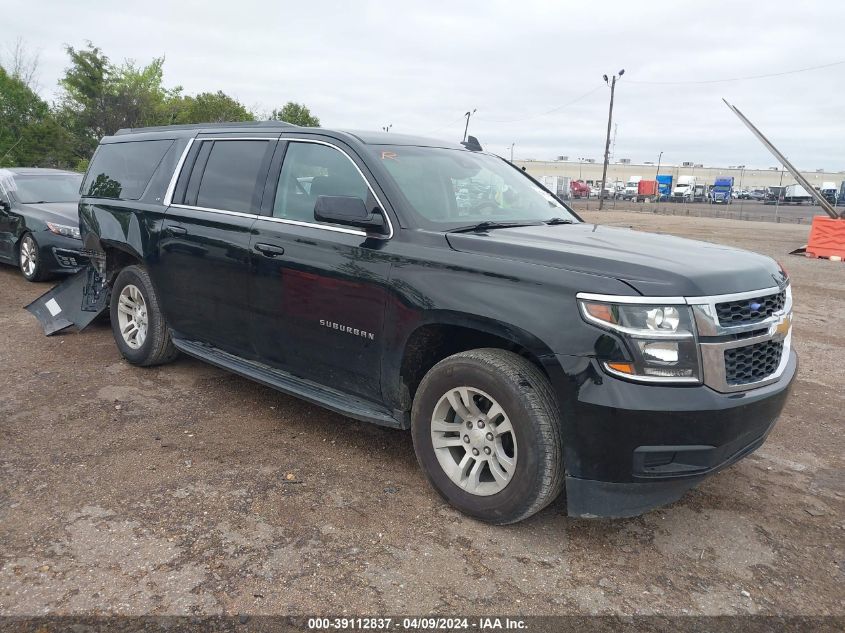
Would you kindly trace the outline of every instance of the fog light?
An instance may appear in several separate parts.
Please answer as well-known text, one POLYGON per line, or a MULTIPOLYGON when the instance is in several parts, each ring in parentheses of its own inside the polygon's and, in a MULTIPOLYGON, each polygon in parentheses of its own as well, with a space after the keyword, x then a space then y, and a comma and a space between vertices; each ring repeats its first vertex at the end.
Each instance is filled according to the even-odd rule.
POLYGON ((677 363, 679 359, 679 352, 678 343, 674 342, 650 342, 646 343, 641 343, 641 350, 644 360, 649 361, 656 361, 666 363, 677 363))

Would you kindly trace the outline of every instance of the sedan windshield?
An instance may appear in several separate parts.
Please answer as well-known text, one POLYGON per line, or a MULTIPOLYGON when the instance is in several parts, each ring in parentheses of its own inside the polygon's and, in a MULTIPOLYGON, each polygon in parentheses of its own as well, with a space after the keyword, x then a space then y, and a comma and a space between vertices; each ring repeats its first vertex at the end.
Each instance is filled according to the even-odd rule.
POLYGON ((19 201, 23 204, 58 202, 77 202, 80 197, 79 190, 82 178, 80 174, 57 174, 55 175, 16 175, 14 179, 16 189, 15 194, 19 201))
POLYGON ((500 158, 488 154, 450 149, 410 146, 392 146, 382 145, 373 147, 374 154, 382 163, 414 211, 416 222, 420 227, 436 230, 446 230, 475 225, 485 222, 534 224, 562 218, 575 222, 579 221, 571 210, 517 169, 500 158))

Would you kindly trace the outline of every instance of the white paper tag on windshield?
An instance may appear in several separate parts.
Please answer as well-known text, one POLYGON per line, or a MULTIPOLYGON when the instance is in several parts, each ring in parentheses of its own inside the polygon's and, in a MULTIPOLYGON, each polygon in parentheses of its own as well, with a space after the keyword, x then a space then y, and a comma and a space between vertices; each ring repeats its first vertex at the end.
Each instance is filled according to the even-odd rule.
POLYGON ((45 306, 53 317, 57 316, 61 312, 61 308, 54 298, 46 302, 45 306))

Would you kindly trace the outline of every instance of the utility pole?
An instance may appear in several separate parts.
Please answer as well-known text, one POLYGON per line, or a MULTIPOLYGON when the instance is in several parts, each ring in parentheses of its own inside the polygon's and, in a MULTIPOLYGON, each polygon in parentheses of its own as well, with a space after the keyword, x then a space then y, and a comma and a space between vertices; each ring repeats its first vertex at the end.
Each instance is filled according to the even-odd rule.
POLYGON ((477 111, 477 108, 471 111, 467 111, 464 116, 466 117, 466 123, 465 130, 463 138, 464 143, 467 139, 468 128, 471 116, 477 111))
POLYGON ((510 162, 513 163, 513 157, 515 142, 513 142, 510 147, 510 162))
POLYGON ((607 184, 606 181, 609 156, 611 127, 615 88, 615 82, 625 73, 623 68, 617 75, 613 75, 610 81, 607 75, 603 76, 604 81, 609 85, 611 90, 607 128, 602 181, 602 189, 599 196, 599 210, 602 210, 604 198, 603 191, 607 184))
POLYGON ((657 176, 659 176, 659 172, 661 164, 662 156, 663 152, 662 150, 659 154, 657 165, 655 180, 657 179, 657 176))

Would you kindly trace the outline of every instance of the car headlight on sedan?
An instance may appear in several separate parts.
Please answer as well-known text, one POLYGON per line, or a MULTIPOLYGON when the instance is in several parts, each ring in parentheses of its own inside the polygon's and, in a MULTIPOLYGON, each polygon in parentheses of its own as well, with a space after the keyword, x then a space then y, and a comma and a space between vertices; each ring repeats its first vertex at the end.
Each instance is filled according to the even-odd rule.
POLYGON ((50 231, 55 234, 77 239, 81 239, 80 231, 78 227, 47 222, 47 226, 50 231))
POLYGON ((701 378, 698 348, 691 309, 685 304, 669 305, 634 303, 619 303, 585 297, 578 300, 583 317, 589 322, 621 335, 630 351, 631 358, 602 359, 603 367, 610 373, 641 382, 666 382, 699 383, 701 378))

